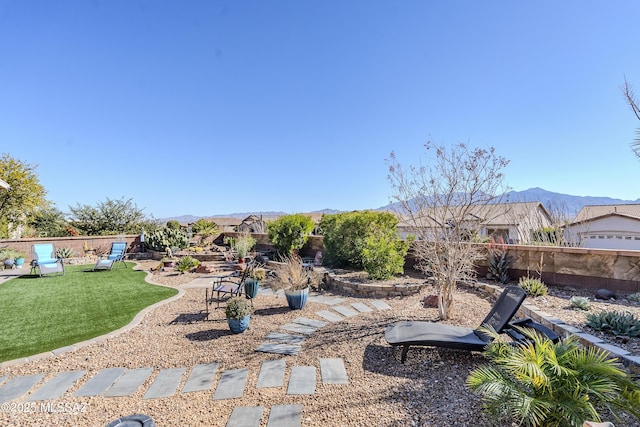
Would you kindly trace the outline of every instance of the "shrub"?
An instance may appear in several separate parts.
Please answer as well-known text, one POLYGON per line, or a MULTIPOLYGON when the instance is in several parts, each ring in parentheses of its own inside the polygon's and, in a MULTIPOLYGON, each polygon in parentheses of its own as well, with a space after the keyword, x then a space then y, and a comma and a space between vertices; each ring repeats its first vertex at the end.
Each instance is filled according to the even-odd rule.
POLYGON ((640 291, 639 293, 635 293, 631 294, 626 298, 629 300, 635 302, 640 302, 640 291))
POLYGON ((395 235, 389 236, 379 230, 365 239, 365 244, 362 250, 362 259, 363 267, 371 279, 378 280, 385 280, 399 274, 402 274, 404 270, 405 257, 411 241, 401 241, 395 235))
POLYGON ((243 232, 239 233, 237 237, 230 237, 226 239, 226 240, 235 252, 238 259, 244 259, 255 245, 256 242, 249 232, 243 232))
POLYGON ((543 296, 548 293, 548 288, 541 280, 527 276, 525 278, 524 276, 519 279, 519 286, 526 292, 528 296, 534 297, 543 296))
POLYGON ((168 220, 166 224, 166 228, 176 230, 180 230, 181 228, 179 221, 175 220, 168 220))
POLYGON ((200 262, 196 259, 190 256, 185 256, 181 258, 180 258, 176 265, 175 269, 182 273, 186 272, 198 266, 200 262))
POLYGON ((283 215, 267 225, 267 231, 269 239, 278 253, 281 255, 288 255, 292 254, 294 250, 300 250, 304 245, 308 239, 308 235, 314 229, 314 221, 309 217, 301 214, 283 215))
POLYGON ((250 314, 251 312, 251 304, 249 299, 238 297, 234 297, 229 299, 225 308, 225 314, 226 318, 231 319, 241 319, 250 314))
POLYGON ((476 393, 482 396, 484 409, 497 419, 508 419, 518 425, 536 426, 581 426, 584 420, 601 421, 601 414, 618 419, 620 411, 639 418, 640 388, 623 370, 621 366, 603 350, 595 347, 582 347, 574 336, 556 343, 529 330, 522 330, 532 340, 525 344, 515 346, 503 341, 495 331, 488 331, 495 339, 487 348, 484 353, 491 363, 474 370, 467 379, 467 385, 476 393))
POLYGON ((570 300, 571 307, 587 311, 591 308, 591 303, 588 297, 573 296, 570 300))
POLYGON ((187 234, 183 231, 169 228, 165 228, 153 232, 147 236, 146 241, 147 247, 153 250, 160 251, 164 251, 168 248, 184 248, 188 247, 189 241, 187 234))
POLYGON ((360 211, 327 215, 323 215, 319 227, 324 237, 323 242, 326 254, 326 258, 329 263, 337 267, 344 266, 351 266, 357 268, 363 268, 363 251, 366 245, 367 238, 378 233, 385 237, 390 242, 399 240, 396 234, 398 221, 397 217, 388 212, 380 212, 360 211))
POLYGON ((631 313, 625 313, 613 311, 594 313, 587 314, 586 323, 590 328, 617 336, 623 336, 636 337, 640 336, 640 320, 631 313))

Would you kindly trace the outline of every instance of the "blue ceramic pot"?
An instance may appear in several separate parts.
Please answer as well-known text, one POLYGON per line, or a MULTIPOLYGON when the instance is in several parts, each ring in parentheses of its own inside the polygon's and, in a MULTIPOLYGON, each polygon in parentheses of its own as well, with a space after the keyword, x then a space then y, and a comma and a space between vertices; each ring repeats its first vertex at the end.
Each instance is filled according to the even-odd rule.
POLYGON ((237 334, 244 332, 248 328, 250 319, 250 314, 241 319, 236 319, 228 318, 227 321, 230 329, 232 333, 237 334))
POLYGON ((304 308, 307 302, 309 291, 308 287, 301 290, 291 290, 285 291, 285 294, 289 308, 293 310, 299 310, 304 308))
POLYGON ((245 293, 247 298, 253 299, 257 296, 260 282, 258 280, 252 279, 246 279, 245 282, 244 287, 245 293))

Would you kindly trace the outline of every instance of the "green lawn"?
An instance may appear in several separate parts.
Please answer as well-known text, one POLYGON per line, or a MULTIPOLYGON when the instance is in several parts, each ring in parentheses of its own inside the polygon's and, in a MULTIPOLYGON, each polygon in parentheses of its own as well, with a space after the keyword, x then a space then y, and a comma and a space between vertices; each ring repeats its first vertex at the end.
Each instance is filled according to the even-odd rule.
POLYGON ((102 335, 128 324, 143 308, 178 294, 176 289, 152 285, 144 281, 146 272, 134 271, 130 262, 127 269, 121 266, 112 270, 91 272, 92 265, 72 266, 67 267, 65 276, 48 276, 42 277, 24 276, 13 279, 0 285, 0 362, 48 351, 102 335))

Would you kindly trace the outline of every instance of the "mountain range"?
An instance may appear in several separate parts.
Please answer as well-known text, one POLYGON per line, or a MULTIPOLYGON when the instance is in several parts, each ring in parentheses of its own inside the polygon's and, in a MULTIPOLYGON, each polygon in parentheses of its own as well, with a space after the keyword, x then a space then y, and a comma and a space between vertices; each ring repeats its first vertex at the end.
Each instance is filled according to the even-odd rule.
MULTIPOLYGON (((505 200, 508 202, 541 202, 548 211, 554 215, 560 215, 571 219, 575 217, 582 207, 589 205, 637 204, 640 204, 640 198, 635 200, 625 200, 607 197, 582 196, 578 196, 552 192, 537 187, 521 191, 510 191, 505 194, 505 200)), ((287 214, 287 212, 275 211, 270 211, 266 212, 249 212, 211 215, 207 218, 223 217, 232 218, 245 218, 250 215, 260 215, 266 218, 273 218, 287 214)), ((179 216, 159 219, 161 221, 176 220, 182 223, 193 223, 204 216, 184 215, 179 216)), ((318 214, 329 214, 338 213, 342 211, 331 209, 323 209, 318 211, 308 212, 318 214)), ((371 210, 394 210, 394 203, 377 208, 371 208, 371 210)))

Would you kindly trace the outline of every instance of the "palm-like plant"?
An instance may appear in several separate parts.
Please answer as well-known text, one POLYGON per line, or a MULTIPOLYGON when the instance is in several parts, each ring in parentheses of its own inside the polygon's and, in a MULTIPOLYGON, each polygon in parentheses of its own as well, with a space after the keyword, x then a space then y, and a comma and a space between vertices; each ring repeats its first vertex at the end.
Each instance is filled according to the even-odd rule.
POLYGON ((640 387, 620 367, 616 359, 609 358, 608 353, 600 349, 582 347, 574 336, 556 343, 535 334, 532 330, 521 330, 530 340, 528 344, 514 345, 504 342, 494 331, 484 330, 495 338, 484 353, 493 364, 480 367, 471 373, 467 380, 467 385, 483 398, 483 407, 496 418, 509 418, 524 426, 581 426, 585 420, 601 421, 600 413, 616 418, 621 411, 640 419, 640 387))

